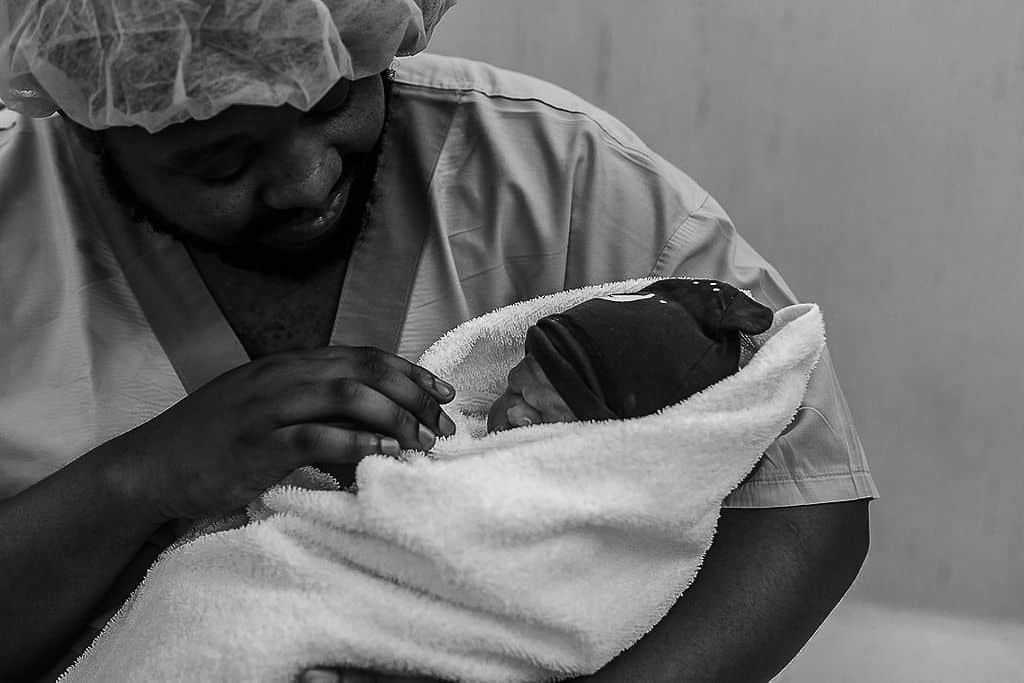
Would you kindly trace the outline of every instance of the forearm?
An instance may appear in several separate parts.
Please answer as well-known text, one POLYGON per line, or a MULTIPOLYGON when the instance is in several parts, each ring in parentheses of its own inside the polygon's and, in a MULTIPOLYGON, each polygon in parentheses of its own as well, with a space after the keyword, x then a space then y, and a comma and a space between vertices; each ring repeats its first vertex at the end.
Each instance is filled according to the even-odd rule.
POLYGON ((0 679, 32 673, 64 648, 83 627, 98 602, 144 541, 165 521, 136 495, 124 464, 125 459, 113 441, 98 448, 16 496, 0 502, 0 605, 0 679))
POLYGON ((716 539, 695 582, 652 632, 588 680, 598 683, 627 680, 666 681, 766 681, 779 672, 799 651, 843 595, 858 573, 867 549, 867 501, 767 510, 723 510, 716 539))

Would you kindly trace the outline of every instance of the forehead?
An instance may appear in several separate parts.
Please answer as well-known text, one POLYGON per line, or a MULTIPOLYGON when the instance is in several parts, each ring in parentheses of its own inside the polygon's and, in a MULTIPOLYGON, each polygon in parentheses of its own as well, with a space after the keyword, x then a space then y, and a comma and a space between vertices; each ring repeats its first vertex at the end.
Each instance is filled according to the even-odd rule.
POLYGON ((290 125, 299 115, 298 111, 287 107, 234 106, 211 119, 200 121, 193 120, 173 125, 152 134, 139 127, 112 128, 105 131, 106 138, 119 146, 124 146, 133 151, 162 156, 170 156, 185 150, 218 145, 238 138, 262 139, 280 127, 290 125))
MULTIPOLYGON (((140 127, 111 128, 104 131, 105 139, 118 149, 120 154, 159 163, 191 162, 205 154, 223 150, 237 144, 258 143, 271 138, 293 125, 304 114, 295 108, 285 105, 277 107, 236 105, 207 120, 191 120, 173 125, 155 133, 150 133, 140 127)), ((351 81, 343 79, 338 82, 319 100, 313 109, 334 108, 346 101, 352 85, 351 81)))

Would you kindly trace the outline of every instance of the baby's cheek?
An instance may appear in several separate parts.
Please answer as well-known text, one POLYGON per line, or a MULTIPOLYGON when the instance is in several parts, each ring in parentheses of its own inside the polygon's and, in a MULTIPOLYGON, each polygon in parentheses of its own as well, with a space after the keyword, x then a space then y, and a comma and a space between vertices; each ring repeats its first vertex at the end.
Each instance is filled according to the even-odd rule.
POLYGON ((488 432, 498 431, 506 429, 526 426, 545 422, 543 416, 520 395, 510 390, 507 391, 493 403, 488 415, 488 432))
POLYGON ((509 393, 505 391, 492 405, 488 413, 487 422, 487 429, 488 433, 509 428, 511 426, 508 421, 507 416, 507 411, 511 404, 510 402, 511 398, 509 393))

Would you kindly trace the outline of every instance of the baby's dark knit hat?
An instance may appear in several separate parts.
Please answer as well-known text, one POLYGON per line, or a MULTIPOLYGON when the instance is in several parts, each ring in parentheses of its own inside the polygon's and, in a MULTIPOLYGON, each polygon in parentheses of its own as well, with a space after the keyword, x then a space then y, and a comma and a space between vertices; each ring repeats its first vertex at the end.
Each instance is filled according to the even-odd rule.
POLYGON ((731 285, 714 279, 663 279, 632 294, 609 295, 591 299, 561 313, 542 318, 527 332, 525 352, 534 356, 553 385, 580 420, 627 418, 650 414, 693 395, 739 370, 740 333, 751 335, 765 332, 772 324, 773 312, 731 285))

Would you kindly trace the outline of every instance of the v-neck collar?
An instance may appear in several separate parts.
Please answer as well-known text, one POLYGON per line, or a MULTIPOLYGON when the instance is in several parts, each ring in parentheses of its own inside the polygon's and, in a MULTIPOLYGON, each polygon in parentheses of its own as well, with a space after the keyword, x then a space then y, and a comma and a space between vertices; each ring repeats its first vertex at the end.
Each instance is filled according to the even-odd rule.
MULTIPOLYGON (((391 119, 384 140, 366 225, 354 245, 341 291, 330 341, 332 345, 374 346, 393 352, 397 349, 418 264, 432 218, 427 191, 436 161, 443 146, 453 112, 453 106, 417 108, 414 102, 400 96, 396 89, 391 98, 391 119)), ((150 325, 188 394, 225 372, 248 362, 248 355, 207 288, 184 246, 176 240, 130 221, 107 190, 95 185, 90 195, 112 206, 94 208, 94 213, 150 325), (119 221, 103 220, 113 216, 123 216, 119 221)), ((95 178, 95 169, 82 169, 95 178)))
POLYGON ((378 182, 369 209, 367 228, 355 244, 342 289, 331 343, 356 346, 370 345, 392 352, 397 351, 420 258, 428 235, 435 226, 436 214, 431 209, 429 190, 434 170, 447 137, 454 113, 455 102, 440 100, 427 107, 417 106, 415 99, 402 97, 393 85, 392 110, 378 172, 378 182))

